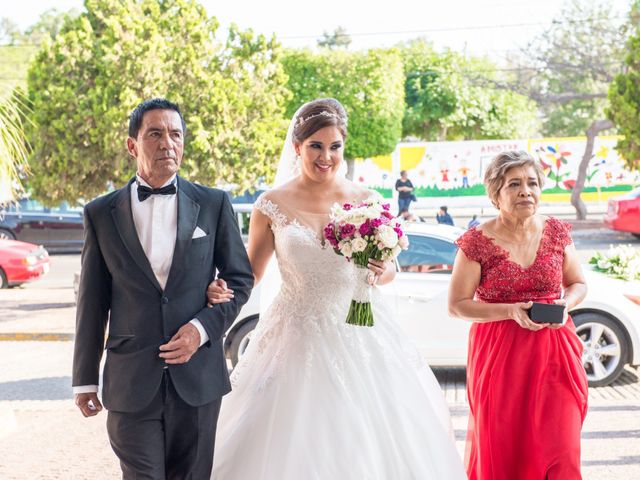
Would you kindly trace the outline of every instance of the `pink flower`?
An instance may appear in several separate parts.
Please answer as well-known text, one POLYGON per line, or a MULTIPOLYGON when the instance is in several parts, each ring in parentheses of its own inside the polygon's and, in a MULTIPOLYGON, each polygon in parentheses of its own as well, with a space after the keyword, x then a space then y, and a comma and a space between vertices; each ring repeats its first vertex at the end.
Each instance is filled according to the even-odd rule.
POLYGON ((327 240, 335 247, 338 243, 338 241, 335 235, 334 225, 335 224, 331 223, 324 228, 324 235, 327 240))
MULTIPOLYGON (((382 206, 383 210, 387 211, 390 210, 390 204, 386 203, 388 204, 382 204, 382 206)), ((384 212, 383 213, 384 215, 384 212)))
POLYGON ((384 211, 380 213, 382 216, 388 219, 390 219, 394 218, 392 214, 388 211, 384 211))
POLYGON ((401 238, 403 235, 402 229, 397 227, 393 229, 394 230, 399 238, 401 238))
POLYGON ((360 225, 359 230, 360 234, 363 236, 367 235, 371 235, 373 232, 371 225, 370 220, 366 220, 363 224, 360 225))
POLYGON ((340 234, 341 238, 348 238, 353 236, 356 230, 356 229, 355 225, 351 224, 345 224, 340 227, 340 234))
POLYGON ((343 204, 342 208, 346 211, 348 211, 352 209, 354 207, 350 204, 348 203, 344 203, 346 204, 343 204))
POLYGON ((371 225, 373 228, 377 228, 381 225, 383 224, 382 219, 379 218, 371 220, 371 225))

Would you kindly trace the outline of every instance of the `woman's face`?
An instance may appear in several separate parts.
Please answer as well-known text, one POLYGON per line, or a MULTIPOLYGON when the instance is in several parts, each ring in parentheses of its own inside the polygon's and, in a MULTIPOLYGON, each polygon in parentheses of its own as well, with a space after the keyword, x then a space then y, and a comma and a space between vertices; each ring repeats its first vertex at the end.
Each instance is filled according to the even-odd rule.
POLYGON ((497 203, 501 213, 506 213, 519 218, 525 218, 534 215, 537 211, 541 190, 535 170, 532 166, 510 168, 505 174, 505 181, 498 194, 497 203))
POLYGON ((300 157, 301 167, 301 173, 312 180, 319 182, 323 182, 334 178, 343 160, 344 144, 344 138, 336 126, 328 126, 319 130, 306 139, 301 144, 295 143, 296 152, 300 157))

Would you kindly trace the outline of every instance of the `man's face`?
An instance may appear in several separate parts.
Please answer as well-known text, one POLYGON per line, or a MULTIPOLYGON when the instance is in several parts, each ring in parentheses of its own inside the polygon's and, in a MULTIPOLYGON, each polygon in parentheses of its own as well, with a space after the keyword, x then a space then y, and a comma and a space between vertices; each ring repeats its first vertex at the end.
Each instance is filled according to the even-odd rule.
POLYGON ((137 159, 137 173, 154 188, 160 187, 174 174, 178 171, 182 159, 184 146, 184 135, 180 115, 175 110, 155 109, 144 113, 141 126, 136 139, 129 137, 127 141, 128 152, 137 159))

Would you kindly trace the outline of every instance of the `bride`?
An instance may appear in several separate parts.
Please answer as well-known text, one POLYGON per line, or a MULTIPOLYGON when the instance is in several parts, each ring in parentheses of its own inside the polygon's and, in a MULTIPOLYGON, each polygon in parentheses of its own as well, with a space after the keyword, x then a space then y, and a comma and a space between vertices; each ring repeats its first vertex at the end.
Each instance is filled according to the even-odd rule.
MULTIPOLYGON (((455 448, 448 410, 434 375, 398 325, 375 287, 372 300, 375 327, 361 327, 345 323, 355 284, 355 267, 324 244, 322 236, 332 204, 369 199, 374 194, 339 175, 343 161, 347 116, 341 104, 333 99, 318 99, 302 106, 291 121, 275 183, 282 185, 258 197, 251 216, 248 253, 256 281, 260 281, 275 251, 282 282, 280 290, 259 321, 250 343, 232 375, 233 392, 224 397, 218 424, 212 479, 220 480, 325 480, 466 479, 464 468, 455 448)), ((371 261, 369 265, 371 283, 383 284, 394 280, 395 263, 371 261)), ((208 298, 213 304, 227 301, 233 294, 219 278, 209 287, 208 298)))

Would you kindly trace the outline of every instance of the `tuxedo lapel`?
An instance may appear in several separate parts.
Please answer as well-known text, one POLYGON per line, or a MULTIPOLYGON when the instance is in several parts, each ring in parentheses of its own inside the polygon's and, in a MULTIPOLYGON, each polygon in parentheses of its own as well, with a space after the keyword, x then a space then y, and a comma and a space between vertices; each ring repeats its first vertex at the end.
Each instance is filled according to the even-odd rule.
POLYGON ((133 178, 125 188, 121 189, 115 197, 112 206, 111 214, 118 232, 125 246, 137 265, 156 288, 162 293, 162 288, 157 280, 140 242, 134 225, 131 204, 131 194, 130 190, 133 178))
POLYGON ((193 234, 197 225, 197 220, 200 208, 192 188, 189 183, 178 177, 178 198, 177 229, 176 242, 171 266, 167 283, 167 287, 171 283, 173 279, 178 278, 181 273, 184 266, 184 256, 191 244, 193 234))

